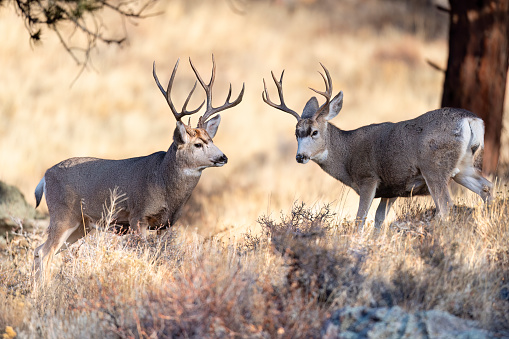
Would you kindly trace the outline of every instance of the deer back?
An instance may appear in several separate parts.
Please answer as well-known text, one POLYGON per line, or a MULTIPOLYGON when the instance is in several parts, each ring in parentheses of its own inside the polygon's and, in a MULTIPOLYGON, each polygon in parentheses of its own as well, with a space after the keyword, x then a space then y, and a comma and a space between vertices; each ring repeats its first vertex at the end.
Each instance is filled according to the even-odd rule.
POLYGON ((466 110, 445 108, 428 112, 414 119, 395 123, 372 124, 350 131, 343 131, 331 124, 327 125, 328 137, 327 147, 329 154, 328 158, 319 164, 328 173, 355 189, 359 187, 363 181, 375 178, 380 182, 376 197, 387 197, 429 194, 420 171, 427 170, 431 162, 435 171, 448 171, 455 166, 462 155, 469 146, 475 149, 481 146, 482 140, 471 140, 470 121, 483 122, 474 114, 466 110))

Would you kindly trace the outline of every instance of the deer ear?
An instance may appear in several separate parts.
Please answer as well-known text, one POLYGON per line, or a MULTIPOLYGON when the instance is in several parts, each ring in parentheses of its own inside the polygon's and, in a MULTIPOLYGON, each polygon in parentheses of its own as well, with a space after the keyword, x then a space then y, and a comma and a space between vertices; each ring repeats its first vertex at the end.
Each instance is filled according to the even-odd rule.
POLYGON ((221 118, 220 115, 218 115, 213 118, 209 120, 205 123, 205 129, 208 134, 211 137, 209 138, 214 138, 217 132, 220 122, 221 118))
POLYGON ((181 121, 177 121, 177 125, 174 132, 173 139, 177 144, 184 144, 190 141, 190 137, 187 132, 185 126, 181 121))
POLYGON ((307 119, 312 118, 318 109, 319 107, 317 98, 313 96, 306 104, 303 110, 303 112, 301 116, 302 119, 307 119))
POLYGON ((329 111, 327 112, 323 112, 323 119, 327 120, 328 121, 334 118, 341 111, 343 103, 343 93, 344 92, 340 91, 339 94, 334 97, 331 101, 329 105, 329 111))

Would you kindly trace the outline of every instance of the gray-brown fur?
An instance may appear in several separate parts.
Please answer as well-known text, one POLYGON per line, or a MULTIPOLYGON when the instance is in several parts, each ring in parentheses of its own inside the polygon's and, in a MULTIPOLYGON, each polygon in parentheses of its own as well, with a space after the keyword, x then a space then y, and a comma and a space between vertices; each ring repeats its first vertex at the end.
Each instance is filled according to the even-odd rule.
POLYGON ((178 122, 175 132, 174 141, 167 152, 158 152, 147 156, 118 160, 110 160, 94 158, 71 158, 63 161, 47 170, 36 191, 37 206, 44 191, 50 216, 50 224, 47 230, 48 240, 35 250, 35 269, 40 272, 48 265, 52 255, 60 250, 64 243, 71 244, 85 235, 90 229, 90 223, 94 224, 101 219, 105 206, 109 201, 111 193, 114 189, 125 198, 120 200, 116 207, 119 212, 115 221, 118 225, 129 225, 134 231, 145 235, 148 228, 158 229, 173 226, 180 216, 182 209, 198 182, 204 168, 224 165, 227 161, 226 156, 215 146, 205 130, 194 129, 194 138, 188 133, 182 123, 178 122), (71 234, 66 233, 78 226, 71 234))
POLYGON ((221 166, 227 163, 227 158, 214 144, 212 140, 216 133, 220 122, 220 115, 211 116, 236 105, 242 100, 244 88, 235 102, 229 102, 231 90, 224 105, 215 109, 211 104, 211 91, 215 70, 214 62, 211 81, 208 85, 204 84, 193 65, 193 70, 202 84, 207 95, 207 108, 196 129, 179 121, 183 116, 196 113, 198 109, 187 111, 186 106, 194 90, 190 93, 180 113, 175 110, 170 98, 171 88, 178 64, 174 68, 167 92, 162 88, 155 73, 155 65, 153 73, 157 84, 167 101, 177 121, 173 136, 173 142, 167 152, 157 152, 147 156, 118 160, 110 160, 94 158, 71 158, 63 161, 47 170, 35 191, 37 206, 45 193, 50 217, 50 224, 47 230, 48 239, 34 251, 34 268, 36 275, 41 275, 48 269, 52 256, 63 248, 66 244, 71 244, 84 236, 91 226, 100 220, 114 190, 122 197, 115 206, 117 211, 115 224, 127 226, 144 237, 148 228, 158 229, 173 226, 180 216, 184 206, 198 182, 204 168, 221 166))
MULTIPOLYGON (((311 159, 330 175, 356 191, 360 197, 357 219, 362 226, 374 198, 382 198, 375 217, 375 223, 378 227, 383 221, 387 212, 398 197, 431 194, 441 216, 446 216, 452 203, 447 185, 451 179, 480 195, 484 201, 490 200, 492 184, 481 175, 480 166, 484 144, 484 123, 476 115, 463 109, 443 108, 426 113, 414 119, 395 123, 374 124, 349 131, 344 131, 327 122, 338 114, 342 107, 343 99, 342 91, 331 101, 332 83, 327 70, 326 91, 322 93, 328 101, 320 107, 315 97, 308 101, 301 116, 297 118, 296 135, 299 144, 296 159, 299 163, 306 163, 311 159)), ((281 108, 271 102, 271 106, 292 113, 287 107, 281 108)), ((281 82, 276 84, 281 88, 281 82)))

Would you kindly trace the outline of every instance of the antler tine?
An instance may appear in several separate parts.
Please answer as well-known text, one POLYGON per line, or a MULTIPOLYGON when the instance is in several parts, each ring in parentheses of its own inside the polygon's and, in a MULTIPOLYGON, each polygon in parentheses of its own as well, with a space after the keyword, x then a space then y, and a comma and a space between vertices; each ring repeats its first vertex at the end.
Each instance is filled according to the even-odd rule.
POLYGON ((243 98, 245 87, 244 83, 241 91, 239 95, 235 101, 231 102, 230 101, 232 90, 231 83, 230 85, 228 94, 225 102, 222 106, 216 107, 212 107, 212 87, 214 83, 215 77, 216 66, 214 57, 212 54, 212 62, 213 64, 211 77, 209 83, 205 84, 199 73, 193 64, 190 58, 189 59, 192 68, 197 78, 201 85, 204 89, 206 93, 207 101, 205 114, 199 118, 198 125, 199 128, 203 128, 206 122, 211 116, 220 112, 226 109, 231 108, 239 104, 243 98))
POLYGON ((186 111, 187 105, 188 104, 193 93, 196 88, 197 84, 196 80, 190 93, 184 103, 183 107, 182 108, 184 114, 184 112, 187 113, 182 115, 182 116, 186 115, 190 115, 195 113, 199 111, 203 106, 205 103, 205 101, 202 102, 199 107, 194 110, 190 111, 186 111))
POLYGON ((332 80, 329 72, 325 66, 320 62, 320 64, 324 70, 326 75, 326 78, 319 70, 318 72, 324 80, 325 86, 326 87, 325 91, 319 91, 315 89, 311 88, 310 89, 318 94, 319 94, 325 97, 326 99, 325 103, 318 109, 314 116, 318 116, 321 112, 327 108, 330 102, 332 94, 332 80))
POLYGON ((284 70, 283 70, 279 81, 278 82, 273 72, 271 70, 271 74, 277 88, 280 101, 279 105, 271 101, 268 92, 265 80, 263 78, 264 90, 262 93, 262 100, 270 106, 283 111, 292 115, 300 122, 301 118, 299 114, 287 107, 284 101, 282 85, 284 70))
POLYGON ((213 55, 212 57, 213 66, 212 71, 211 78, 209 82, 209 84, 205 84, 205 83, 197 70, 192 62, 191 58, 189 58, 189 61, 192 68, 198 80, 205 91, 207 96, 207 109, 211 104, 212 97, 211 94, 210 87, 212 86, 215 79, 215 61, 213 55))
POLYGON ((173 69, 170 79, 168 84, 166 92, 160 83, 160 82, 157 76, 155 66, 155 60, 153 66, 153 76, 158 87, 165 98, 171 110, 177 121, 181 121, 182 117, 189 115, 194 114, 199 111, 205 102, 202 102, 200 106, 196 109, 187 112, 187 105, 189 102, 192 95, 195 90, 197 84, 196 81, 186 100, 184 104, 180 113, 176 110, 171 100, 171 96, 170 95, 177 69, 178 69, 179 61, 181 59, 178 59, 173 69))
MULTIPOLYGON (((175 116, 177 118, 178 113, 175 108, 168 94, 168 91, 165 91, 160 82, 156 74, 155 61, 153 63, 153 76, 158 87, 165 98, 172 112, 175 116)), ((175 65, 168 85, 168 89, 170 89, 173 82, 174 76, 178 67, 179 62, 179 58, 175 65)))

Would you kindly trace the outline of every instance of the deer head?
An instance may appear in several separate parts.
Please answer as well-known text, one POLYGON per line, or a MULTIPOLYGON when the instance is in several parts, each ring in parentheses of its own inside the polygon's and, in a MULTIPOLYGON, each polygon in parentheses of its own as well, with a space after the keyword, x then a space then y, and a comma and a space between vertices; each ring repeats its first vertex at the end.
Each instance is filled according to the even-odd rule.
POLYGON ((298 143, 298 148, 296 158, 297 162, 302 163, 306 163, 310 160, 314 160, 318 162, 322 159, 327 156, 327 122, 336 116, 342 108, 343 98, 343 94, 341 91, 331 101, 332 91, 332 81, 328 70, 321 64, 325 72, 326 76, 319 72, 325 83, 325 92, 310 89, 326 98, 326 102, 320 106, 316 97, 311 97, 306 104, 301 115, 287 107, 284 101, 282 85, 284 71, 282 72, 279 82, 272 71, 271 74, 277 88, 280 100, 280 104, 274 104, 270 99, 264 79, 264 90, 262 93, 262 97, 265 103, 277 109, 281 110, 294 116, 297 120, 296 130, 295 133, 298 143))
POLYGON ((184 103, 181 112, 177 112, 170 96, 173 83, 179 62, 178 59, 175 65, 166 90, 161 85, 156 74, 155 61, 153 65, 153 75, 156 83, 167 102, 171 110, 177 121, 173 136, 173 140, 177 147, 177 158, 186 165, 187 168, 194 169, 200 171, 208 167, 217 167, 222 166, 227 163, 227 158, 212 141, 215 136, 221 120, 220 115, 215 115, 219 112, 235 106, 241 102, 244 92, 244 84, 238 98, 230 103, 231 91, 231 83, 227 98, 225 102, 222 106, 216 107, 212 107, 212 88, 215 78, 215 71, 216 67, 214 58, 212 55, 212 62, 213 64, 211 78, 208 84, 205 83, 189 58, 190 64, 197 78, 197 80, 184 103), (205 101, 196 109, 188 111, 187 106, 196 87, 198 80, 206 93, 206 109, 204 114, 199 118, 197 126, 194 128, 190 126, 190 118, 188 125, 181 121, 183 117, 197 113, 205 103, 205 101))

